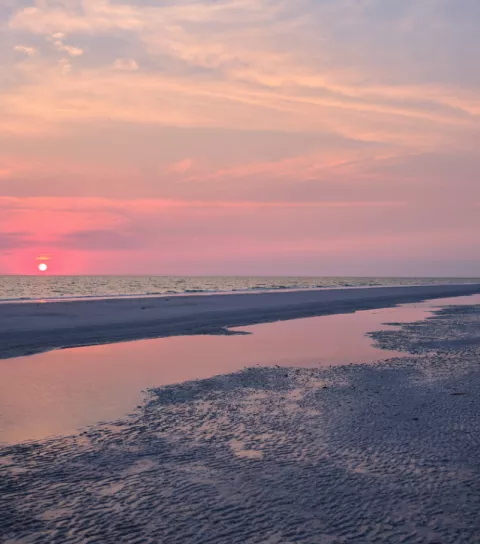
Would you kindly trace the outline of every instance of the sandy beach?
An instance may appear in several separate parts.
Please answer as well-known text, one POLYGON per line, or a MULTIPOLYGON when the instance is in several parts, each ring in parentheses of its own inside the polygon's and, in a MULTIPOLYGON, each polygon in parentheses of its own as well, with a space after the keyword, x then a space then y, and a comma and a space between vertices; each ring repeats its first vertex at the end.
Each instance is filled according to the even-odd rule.
POLYGON ((480 49, 480 0, 0 0, 0 494, 0 544, 480 544, 480 78, 477 66, 480 49))
POLYGON ((108 343, 139 339, 194 334, 225 334, 227 327, 243 326, 273 321, 389 307, 397 304, 415 302, 430 299, 475 294, 480 293, 480 284, 438 285, 403 287, 385 287, 318 290, 226 295, 164 297, 14 304, 0 304, 0 358, 12 357, 37 353, 57 348, 108 343))
POLYGON ((427 320, 402 325, 399 329, 370 334, 381 348, 404 351, 406 355, 373 364, 352 365, 322 369, 257 367, 226 375, 153 389, 147 401, 129 418, 91 428, 79 435, 5 447, 0 452, 1 533, 7 543, 142 542, 249 544, 285 544, 410 543, 475 544, 480 533, 479 405, 480 305, 446 307, 427 320))

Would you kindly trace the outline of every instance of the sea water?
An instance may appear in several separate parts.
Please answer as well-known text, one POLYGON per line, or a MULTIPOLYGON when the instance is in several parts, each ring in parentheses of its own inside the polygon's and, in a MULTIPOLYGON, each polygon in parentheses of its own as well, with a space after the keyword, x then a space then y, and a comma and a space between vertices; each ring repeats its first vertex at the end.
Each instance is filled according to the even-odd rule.
POLYGON ((387 278, 379 277, 256 277, 240 276, 236 277, 158 276, 39 276, 0 276, 0 301, 54 300, 58 299, 103 298, 189 294, 227 293, 259 291, 364 287, 404 285, 479 283, 480 279, 470 278, 423 278, 417 277, 407 278, 391 277, 387 278))

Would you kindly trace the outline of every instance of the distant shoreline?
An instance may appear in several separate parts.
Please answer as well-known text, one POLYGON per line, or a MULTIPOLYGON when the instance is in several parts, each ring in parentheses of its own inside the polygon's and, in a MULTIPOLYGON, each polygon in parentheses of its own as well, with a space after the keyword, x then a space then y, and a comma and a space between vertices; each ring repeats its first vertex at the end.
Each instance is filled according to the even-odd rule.
POLYGON ((455 285, 427 285, 423 286, 304 290, 261 293, 213 294, 208 296, 183 295, 140 298, 104 299, 53 302, 48 304, 28 302, 22 304, 14 303, 0 304, 0 358, 9 358, 38 353, 54 349, 128 341, 151 338, 197 334, 228 334, 227 328, 275 321, 388 307, 430 299, 469 295, 480 293, 480 283, 455 285))

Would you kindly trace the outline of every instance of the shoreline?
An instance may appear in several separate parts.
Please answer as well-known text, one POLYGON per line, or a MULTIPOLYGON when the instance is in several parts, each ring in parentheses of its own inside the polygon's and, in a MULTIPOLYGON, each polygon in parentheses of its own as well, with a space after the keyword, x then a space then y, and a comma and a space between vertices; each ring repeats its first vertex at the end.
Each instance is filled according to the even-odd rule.
POLYGON ((152 338, 198 334, 230 334, 227 328, 277 321, 390 307, 400 304, 418 302, 430 299, 480 294, 480 284, 439 285, 338 289, 333 289, 260 293, 214 294, 207 296, 191 295, 51 302, 47 303, 4 303, 0 305, 0 358, 8 358, 39 353, 55 349, 112 343, 152 338))

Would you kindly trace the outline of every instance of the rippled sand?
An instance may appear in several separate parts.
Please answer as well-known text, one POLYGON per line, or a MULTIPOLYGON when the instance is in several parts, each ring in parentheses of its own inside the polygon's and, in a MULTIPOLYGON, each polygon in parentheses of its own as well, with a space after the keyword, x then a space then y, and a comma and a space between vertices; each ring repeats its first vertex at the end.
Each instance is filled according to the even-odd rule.
POLYGON ((412 354, 373 365, 355 365, 326 369, 253 368, 234 374, 153 390, 148 403, 129 420, 92 428, 81 436, 7 447, 1 452, 1 528, 5 542, 91 543, 353 543, 477 543, 480 532, 480 405, 479 401, 480 306, 445 309, 429 320, 372 335, 380 345, 390 349, 406 349, 412 354))

